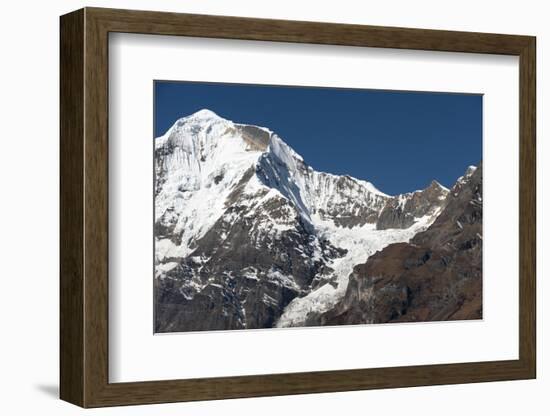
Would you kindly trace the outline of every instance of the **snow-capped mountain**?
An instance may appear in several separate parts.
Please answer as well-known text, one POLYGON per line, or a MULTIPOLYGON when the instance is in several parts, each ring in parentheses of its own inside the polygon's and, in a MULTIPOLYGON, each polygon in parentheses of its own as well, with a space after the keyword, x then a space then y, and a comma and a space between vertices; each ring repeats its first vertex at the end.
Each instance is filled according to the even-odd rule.
POLYGON ((380 192, 371 182, 316 171, 275 133, 264 127, 240 124, 222 118, 208 110, 202 110, 179 120, 162 136, 155 139, 155 281, 156 295, 155 322, 156 332, 227 329, 262 328, 277 326, 302 326, 317 321, 311 319, 329 310, 344 296, 349 276, 355 265, 365 262, 369 256, 391 243, 408 241, 431 224, 445 206, 449 191, 435 181, 424 190, 392 197, 380 192))

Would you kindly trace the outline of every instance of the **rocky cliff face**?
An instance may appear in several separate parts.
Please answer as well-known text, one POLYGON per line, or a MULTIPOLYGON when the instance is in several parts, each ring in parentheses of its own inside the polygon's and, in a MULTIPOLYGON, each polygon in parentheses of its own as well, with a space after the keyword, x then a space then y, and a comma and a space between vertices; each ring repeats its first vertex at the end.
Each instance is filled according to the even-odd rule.
POLYGON ((376 222, 376 226, 378 230, 394 228, 407 228, 413 225, 418 218, 432 215, 438 210, 445 205, 447 195, 449 191, 436 181, 433 181, 426 189, 393 197, 387 201, 376 222))
POLYGON ((447 196, 446 207, 427 230, 419 233, 407 243, 392 244, 371 256, 366 263, 355 266, 345 295, 335 308, 324 314, 318 322, 322 325, 451 320, 482 319, 482 165, 475 169, 468 169, 465 176, 459 179, 447 196))
POLYGON ((346 176, 339 176, 315 171, 277 135, 263 127, 233 123, 206 109, 176 121, 166 133, 155 141, 155 332, 165 332, 257 328, 319 324, 321 316, 335 306, 346 293, 348 278, 355 265, 365 262, 369 256, 391 243, 408 241, 434 221, 447 203, 449 191, 435 182, 422 191, 391 197, 377 190, 371 183, 346 176))

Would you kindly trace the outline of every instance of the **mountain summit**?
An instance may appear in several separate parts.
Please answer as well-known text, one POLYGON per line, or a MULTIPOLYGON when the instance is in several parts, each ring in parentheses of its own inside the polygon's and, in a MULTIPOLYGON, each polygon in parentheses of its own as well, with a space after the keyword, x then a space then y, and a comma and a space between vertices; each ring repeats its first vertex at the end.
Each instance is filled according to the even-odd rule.
POLYGON ((264 127, 235 123, 204 109, 179 120, 163 135, 155 139, 155 331, 160 332, 256 328, 308 325, 308 318, 327 312, 344 297, 352 268, 391 243, 407 242, 419 232, 427 229, 445 207, 449 191, 435 181, 424 190, 390 197, 363 180, 316 171, 274 132, 264 127))
POLYGON ((202 109, 198 111, 189 116, 190 118, 206 120, 211 119, 218 119, 220 118, 217 114, 212 111, 208 109, 202 109))

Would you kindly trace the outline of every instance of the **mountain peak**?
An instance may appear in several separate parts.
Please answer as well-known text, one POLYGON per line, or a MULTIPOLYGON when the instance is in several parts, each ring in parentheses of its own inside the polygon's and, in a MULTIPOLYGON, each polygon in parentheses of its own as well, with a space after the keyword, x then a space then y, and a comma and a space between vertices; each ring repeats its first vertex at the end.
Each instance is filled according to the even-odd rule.
POLYGON ((186 118, 199 119, 205 120, 210 119, 221 119, 221 117, 211 110, 204 108, 206 109, 201 109, 186 118))
POLYGON ((219 116, 211 110, 207 109, 202 109, 192 114, 179 118, 172 126, 164 135, 158 137, 169 137, 173 133, 178 133, 182 128, 186 129, 186 126, 194 126, 198 125, 203 127, 211 124, 224 123, 231 123, 230 121, 223 118, 219 116))
POLYGON ((472 175, 475 171, 477 168, 477 166, 471 165, 470 164, 466 170, 464 177, 468 177, 472 175))
POLYGON ((428 188, 435 189, 440 189, 446 191, 448 191, 448 188, 447 188, 441 184, 438 181, 434 180, 433 179, 428 187, 428 188))
POLYGON ((476 166, 470 165, 466 170, 463 176, 459 177, 457 181, 453 187, 453 192, 456 192, 461 186, 465 184, 472 175, 476 172, 477 168, 476 166))

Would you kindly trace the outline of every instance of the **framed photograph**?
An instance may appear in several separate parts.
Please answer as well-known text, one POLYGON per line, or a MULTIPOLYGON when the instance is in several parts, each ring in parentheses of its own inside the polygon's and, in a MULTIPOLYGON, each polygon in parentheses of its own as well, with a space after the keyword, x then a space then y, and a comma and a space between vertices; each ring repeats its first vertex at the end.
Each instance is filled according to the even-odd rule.
POLYGON ((85 407, 92 407, 525 379, 536 378, 535 287, 535 159, 535 37, 91 8, 61 16, 61 306, 61 399, 85 407))

